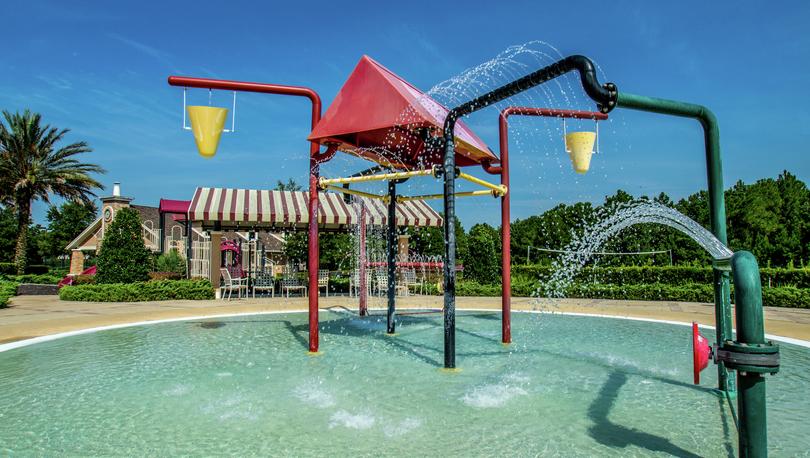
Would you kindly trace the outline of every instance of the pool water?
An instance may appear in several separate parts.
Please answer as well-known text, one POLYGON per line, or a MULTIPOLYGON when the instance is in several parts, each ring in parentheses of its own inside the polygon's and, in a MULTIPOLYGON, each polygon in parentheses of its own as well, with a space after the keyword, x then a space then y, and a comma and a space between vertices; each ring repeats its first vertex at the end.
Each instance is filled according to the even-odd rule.
MULTIPOLYGON (((518 313, 513 316, 513 345, 500 344, 500 315, 486 312, 459 312, 457 327, 458 373, 442 372, 442 315, 400 316, 397 336, 386 336, 384 315, 360 318, 349 313, 322 313, 321 356, 306 354, 306 314, 270 314, 136 326, 68 337, 0 353, 0 455, 304 455, 585 456, 728 456, 736 453, 736 428, 726 403, 709 390, 717 383, 713 366, 706 370, 701 388, 691 385, 690 329, 683 326, 602 318, 518 313)), ((781 373, 768 379, 769 448, 773 456, 797 456, 809 451, 810 398, 806 394, 810 369, 810 349, 783 344, 781 373)))

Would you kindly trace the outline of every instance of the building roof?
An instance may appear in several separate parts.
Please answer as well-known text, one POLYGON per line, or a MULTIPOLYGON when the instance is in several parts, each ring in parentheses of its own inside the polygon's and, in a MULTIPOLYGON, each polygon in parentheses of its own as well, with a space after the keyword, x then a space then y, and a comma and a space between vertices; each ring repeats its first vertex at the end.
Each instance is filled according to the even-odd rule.
MULTIPOLYGON (((201 222, 205 225, 219 224, 221 228, 245 228, 257 226, 274 227, 306 227, 309 223, 308 200, 309 193, 301 191, 282 191, 218 188, 197 188, 189 210, 189 219, 194 222, 201 222)), ((336 229, 349 225, 360 224, 361 206, 366 208, 366 224, 383 225, 387 224, 387 211, 386 204, 379 200, 366 198, 355 198, 355 204, 346 204, 341 194, 329 192, 319 192, 318 224, 323 228, 336 229)), ((422 200, 414 200, 397 204, 396 223, 400 226, 442 226, 442 217, 422 200)))

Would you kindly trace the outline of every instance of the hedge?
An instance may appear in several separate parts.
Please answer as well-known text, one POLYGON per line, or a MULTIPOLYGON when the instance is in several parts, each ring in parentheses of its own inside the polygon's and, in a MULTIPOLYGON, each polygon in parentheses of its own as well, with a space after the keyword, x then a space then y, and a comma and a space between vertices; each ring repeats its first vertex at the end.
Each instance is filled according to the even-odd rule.
MULTIPOLYGON (((47 274, 49 271, 49 267, 45 265, 27 265, 25 271, 26 274, 47 274)), ((16 265, 12 262, 0 262, 0 274, 9 275, 13 275, 17 273, 16 265)))
POLYGON ((115 302, 127 302, 177 300, 202 300, 214 298, 214 290, 209 280, 159 280, 146 282, 78 285, 74 286, 66 286, 60 289, 59 296, 61 300, 72 301, 115 302))
POLYGON ((18 283, 11 281, 0 281, 0 308, 7 308, 8 300, 16 294, 18 283))
MULTIPOLYGON (((656 283, 674 285, 713 283, 713 275, 711 267, 675 266, 626 266, 622 267, 584 267, 577 277, 578 281, 590 281, 618 285, 652 284, 656 283)), ((810 288, 810 268, 793 269, 777 268, 760 268, 762 288, 789 286, 803 288, 810 288)), ((516 265, 512 267, 513 277, 527 277, 537 279, 549 277, 553 271, 553 267, 546 265, 530 265, 526 266, 516 265)))
MULTIPOLYGON (((566 292, 566 297, 575 298, 589 298, 663 301, 712 303, 714 299, 712 284, 697 284, 673 285, 658 283, 650 284, 624 285, 598 284, 574 284, 566 292)), ((779 287, 777 288, 763 288, 762 293, 764 306, 799 308, 810 308, 810 289, 806 289, 791 287, 779 287)), ((482 284, 472 281, 460 280, 456 285, 456 295, 461 296, 499 296, 501 292, 501 285, 482 284)), ((540 283, 536 282, 531 285, 527 284, 513 283, 512 294, 517 297, 523 297, 534 296, 540 283)), ((438 295, 439 291, 436 285, 429 283, 426 287, 428 294, 438 295)), ((540 296, 546 296, 541 289, 540 296)), ((732 302, 734 299, 732 284, 732 302)))
POLYGON ((13 281, 19 283, 50 284, 56 284, 62 279, 60 277, 49 274, 27 274, 23 275, 0 275, 0 280, 13 281))

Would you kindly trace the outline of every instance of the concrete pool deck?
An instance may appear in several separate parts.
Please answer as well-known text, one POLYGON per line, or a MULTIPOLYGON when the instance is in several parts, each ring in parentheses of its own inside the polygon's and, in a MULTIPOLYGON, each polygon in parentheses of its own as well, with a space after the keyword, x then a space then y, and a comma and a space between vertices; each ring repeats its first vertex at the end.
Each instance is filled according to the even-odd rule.
MULTIPOLYGON (((252 313, 278 311, 302 311, 308 308, 307 298, 264 298, 232 300, 129 302, 117 303, 60 301, 57 296, 18 296, 11 299, 9 307, 0 310, 0 344, 60 333, 113 325, 214 315, 252 313)), ((714 309, 712 304, 673 302, 631 301, 592 299, 543 300, 541 309, 551 312, 617 316, 688 323, 694 321, 711 327, 714 323, 714 309)), ((770 307, 765 307, 766 331, 770 335, 810 341, 810 310, 770 307)), ((411 296, 397 298, 398 310, 413 309, 440 308, 443 300, 437 296, 411 296)), ((458 297, 457 309, 499 310, 501 305, 499 297, 458 297)), ((357 311, 357 299, 344 296, 320 297, 320 310, 334 308, 357 311)), ((538 310, 530 298, 512 298, 513 311, 538 310)), ((385 307, 384 299, 374 298, 368 302, 372 309, 385 307)))

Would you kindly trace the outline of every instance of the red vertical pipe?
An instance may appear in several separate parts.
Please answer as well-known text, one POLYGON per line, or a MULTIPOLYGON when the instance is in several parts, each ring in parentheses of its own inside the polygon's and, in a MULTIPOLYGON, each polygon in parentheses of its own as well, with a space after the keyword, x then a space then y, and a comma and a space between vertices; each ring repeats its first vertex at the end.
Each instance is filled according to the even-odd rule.
POLYGON ((527 107, 507 107, 500 112, 499 119, 499 132, 500 166, 483 165, 486 172, 493 174, 500 174, 502 185, 506 186, 508 192, 501 198, 502 234, 502 342, 506 344, 511 343, 511 252, 510 201, 511 193, 509 171, 508 140, 508 116, 513 115, 537 116, 585 119, 604 120, 608 118, 607 114, 597 112, 527 107))
POLYGON ((359 261, 359 277, 358 281, 359 285, 359 316, 365 316, 368 314, 367 267, 366 240, 366 207, 364 201, 361 200, 360 225, 360 231, 359 242, 360 246, 359 261))
POLYGON ((502 238, 502 343, 507 344, 511 343, 511 246, 510 203, 511 195, 508 152, 508 125, 507 121, 508 113, 500 113, 499 122, 501 182, 508 191, 501 197, 501 212, 502 222, 501 226, 502 238))
MULTIPOLYGON (((318 288, 317 283, 319 264, 318 211, 318 162, 329 160, 334 154, 334 150, 330 150, 319 156, 320 145, 316 142, 310 142, 309 181, 309 238, 308 242, 309 298, 309 352, 317 352, 319 345, 318 322, 318 288)), ((312 103, 311 122, 311 127, 314 128, 321 118, 321 100, 316 91, 306 87, 278 85, 272 84, 190 77, 170 76, 168 80, 169 85, 176 86, 226 90, 307 97, 312 103)))

